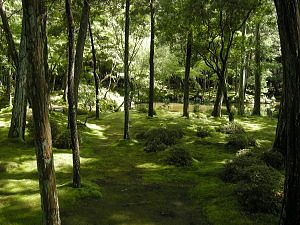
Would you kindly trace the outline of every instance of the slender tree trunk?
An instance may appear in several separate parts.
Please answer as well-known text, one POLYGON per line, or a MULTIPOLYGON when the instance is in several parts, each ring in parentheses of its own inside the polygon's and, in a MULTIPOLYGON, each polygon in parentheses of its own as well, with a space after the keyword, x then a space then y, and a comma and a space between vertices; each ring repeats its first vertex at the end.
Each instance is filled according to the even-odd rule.
POLYGON ((35 137, 35 141, 39 179, 40 190, 43 216, 43 225, 57 225, 61 224, 60 219, 54 167, 53 158, 51 133, 49 116, 48 85, 45 73, 45 69, 44 48, 48 48, 45 42, 45 24, 40 22, 45 18, 44 1, 30 0, 22 0, 25 26, 26 45, 28 62, 29 86, 30 84, 29 94, 32 104, 32 108, 34 124, 35 137))
POLYGON ((261 59, 260 34, 260 23, 258 23, 257 22, 255 32, 256 30, 256 37, 255 56, 255 62, 256 66, 255 71, 255 89, 254 104, 253 115, 260 115, 260 106, 261 84, 261 76, 262 72, 261 63, 261 59))
POLYGON ((223 98, 223 93, 222 88, 220 82, 219 83, 217 87, 216 101, 215 99, 213 110, 211 115, 215 117, 222 117, 222 111, 221 113, 223 98))
POLYGON ((8 135, 9 138, 15 138, 19 137, 23 139, 24 141, 24 136, 26 123, 26 119, 27 97, 27 68, 26 45, 26 39, 24 33, 25 25, 24 27, 24 22, 23 20, 22 29, 22 33, 19 54, 19 61, 17 69, 17 74, 16 78, 15 91, 13 107, 12 114, 10 129, 8 135))
POLYGON ((124 119, 124 139, 130 139, 129 132, 129 121, 130 101, 130 87, 129 68, 129 34, 130 18, 129 20, 130 12, 130 0, 126 0, 125 19, 125 41, 124 60, 124 77, 125 81, 124 94, 124 114, 125 112, 124 119))
POLYGON ((75 53, 74 55, 75 43, 74 33, 75 26, 73 16, 72 8, 72 4, 71 0, 66 0, 66 12, 68 19, 68 28, 69 32, 68 36, 69 54, 68 77, 68 93, 69 115, 69 122, 71 138, 71 142, 73 157, 73 188, 81 188, 80 163, 80 153, 78 137, 77 122, 77 116, 75 104, 74 88, 74 81, 75 53))
POLYGON ((82 66, 84 47, 85 43, 89 17, 90 11, 90 0, 84 0, 84 4, 83 6, 80 24, 80 27, 77 40, 76 49, 75 60, 74 79, 75 93, 74 91, 76 108, 77 110, 78 98, 78 91, 79 87, 80 75, 82 71, 82 66))
MULTIPOLYGON (((245 113, 245 109, 244 105, 245 97, 246 77, 247 72, 246 68, 247 60, 247 55, 245 51, 245 47, 243 47, 243 50, 242 55, 243 53, 242 61, 242 65, 240 71, 239 88, 239 92, 238 111, 238 115, 244 115, 245 113)), ((246 33, 246 23, 245 23, 242 28, 243 44, 244 45, 245 45, 246 33)))
POLYGON ((155 31, 155 17, 154 0, 150 0, 150 4, 151 22, 151 29, 150 48, 150 56, 149 60, 150 70, 150 76, 149 95, 149 105, 148 116, 153 117, 154 113, 154 51, 155 43, 154 45, 155 31))
POLYGON ((100 96, 99 95, 99 78, 96 71, 97 66, 96 59, 96 54, 94 46, 93 36, 91 26, 89 21, 89 30, 91 42, 92 49, 93 61, 93 70, 95 86, 96 104, 96 118, 99 119, 100 115, 100 111, 99 100, 100 96))
POLYGON ((284 123, 282 132, 284 136, 282 139, 284 147, 286 150, 285 164, 286 168, 283 205, 279 225, 291 225, 300 224, 300 135, 300 59, 300 55, 299 51, 300 41, 299 29, 300 23, 300 6, 298 0, 274 0, 277 12, 278 25, 281 43, 283 70, 283 101, 285 109, 281 111, 282 116, 286 118, 279 121, 284 123))
POLYGON ((184 97, 183 112, 183 116, 188 118, 189 116, 188 107, 189 109, 189 87, 190 69, 191 64, 192 48, 193 36, 192 29, 190 29, 187 40, 186 57, 185 70, 184 89, 184 97))
POLYGON ((12 78, 12 72, 11 70, 13 69, 9 68, 8 69, 7 77, 6 90, 5 95, 7 104, 10 106, 12 105, 11 102, 12 101, 11 98, 12 98, 11 94, 12 78))

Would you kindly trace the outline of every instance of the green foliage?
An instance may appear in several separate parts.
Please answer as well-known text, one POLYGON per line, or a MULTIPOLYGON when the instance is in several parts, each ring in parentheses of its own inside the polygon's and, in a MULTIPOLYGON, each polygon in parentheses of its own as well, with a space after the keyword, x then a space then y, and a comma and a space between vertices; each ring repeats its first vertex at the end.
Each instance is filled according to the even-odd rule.
POLYGON ((234 158, 231 160, 227 161, 224 165, 224 169, 219 174, 221 179, 226 182, 236 183, 237 182, 241 179, 243 175, 244 169, 253 165, 264 165, 263 161, 256 157, 253 153, 249 152, 248 153, 239 155, 234 158))
POLYGON ((237 133, 241 133, 245 132, 245 131, 241 124, 240 124, 236 122, 229 122, 227 123, 221 124, 217 130, 218 131, 222 133, 231 134, 237 133))
MULTIPOLYGON (((61 132, 59 136, 53 141, 53 146, 57 148, 64 149, 70 149, 72 148, 71 143, 71 136, 70 129, 65 129, 65 130, 61 132)), ((78 136, 79 144, 81 144, 83 142, 82 137, 82 133, 80 132, 78 132, 78 136)))
POLYGON ((249 134, 243 133, 237 133, 229 135, 226 137, 227 145, 234 149, 244 149, 249 147, 250 146, 256 146, 256 140, 254 136, 249 134))
POLYGON ((210 128, 206 126, 207 127, 199 126, 201 127, 197 127, 197 131, 196 134, 197 136, 202 138, 212 136, 212 132, 210 128))
POLYGON ((146 133, 142 132, 138 137, 147 139, 145 151, 148 152, 158 152, 166 149, 168 147, 166 146, 171 146, 177 144, 182 137, 183 137, 184 133, 181 126, 179 125, 174 124, 170 124, 165 127, 153 128, 152 128, 145 132, 146 133))
POLYGON ((250 211, 255 212, 273 213, 275 214, 279 212, 282 199, 282 195, 283 177, 278 171, 271 167, 264 165, 252 165, 243 169, 243 174, 241 180, 237 184, 237 191, 236 191, 239 202, 244 206, 250 211))
POLYGON ((279 151, 271 150, 263 153, 262 158, 262 159, 267 165, 276 169, 280 169, 282 168, 284 163, 284 159, 283 155, 279 151))
POLYGON ((190 166, 192 165, 193 160, 189 151, 188 151, 186 146, 180 146, 176 145, 171 147, 168 149, 167 157, 166 155, 165 162, 169 165, 173 165, 177 167, 181 167, 190 166))

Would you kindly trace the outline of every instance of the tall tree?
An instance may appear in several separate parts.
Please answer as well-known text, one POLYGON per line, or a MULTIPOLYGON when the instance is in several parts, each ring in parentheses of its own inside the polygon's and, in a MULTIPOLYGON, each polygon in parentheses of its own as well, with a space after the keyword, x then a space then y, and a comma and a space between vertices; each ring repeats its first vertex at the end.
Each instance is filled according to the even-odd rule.
POLYGON ((154 53, 155 47, 154 43, 155 33, 155 15, 154 0, 150 0, 150 20, 151 26, 150 45, 150 53, 149 62, 150 74, 149 93, 149 105, 148 116, 153 117, 154 113, 154 53))
POLYGON ((124 91, 124 139, 130 139, 129 132, 129 126, 130 96, 130 87, 129 68, 129 38, 130 18, 130 0, 126 0, 125 15, 125 38, 124 47, 125 45, 124 52, 124 78, 125 82, 124 91))
POLYGON ((188 107, 189 109, 189 91, 190 81, 189 83, 190 75, 190 71, 191 63, 192 51, 193 39, 193 35, 192 28, 190 28, 189 32, 188 30, 187 41, 186 52, 185 69, 184 88, 184 99, 183 112, 183 116, 188 118, 189 116, 188 107))
POLYGON ((283 93, 285 110, 280 113, 284 113, 285 121, 284 132, 285 136, 283 140, 284 146, 286 149, 286 167, 284 191, 284 200, 279 224, 284 225, 294 225, 300 223, 300 143, 300 73, 300 51, 300 36, 299 32, 300 22, 300 4, 299 0, 274 0, 277 12, 278 20, 278 27, 280 36, 283 68, 283 93))
POLYGON ((69 115, 69 124, 70 128, 71 142, 73 157, 73 187, 77 188, 81 187, 80 164, 80 154, 77 125, 77 115, 76 111, 75 92, 74 78, 75 56, 74 52, 75 50, 75 35, 74 33, 75 27, 72 9, 72 0, 65 0, 66 9, 66 13, 68 18, 68 51, 69 62, 68 67, 68 93, 69 115))
POLYGON ((29 85, 30 85, 29 94, 31 100, 33 116, 35 142, 39 180, 43 217, 43 224, 48 225, 61 224, 59 213, 59 208, 54 167, 49 115, 49 106, 48 87, 45 62, 47 62, 44 52, 47 47, 46 38, 46 29, 45 24, 46 14, 45 1, 31 0, 22 0, 25 28, 26 44, 28 63, 29 85))
POLYGON ((257 22, 255 28, 255 71, 255 89, 254 104, 253 115, 260 115, 260 111, 261 107, 260 108, 261 103, 260 99, 261 91, 261 78, 262 74, 261 59, 261 47, 260 22, 257 22))
MULTIPOLYGON (((16 74, 15 91, 14 100, 12 114, 10 129, 8 135, 11 138, 15 138, 19 137, 24 140, 25 127, 26 123, 26 105, 27 107, 26 87, 27 83, 26 78, 27 73, 26 68, 26 41, 24 37, 24 27, 22 24, 21 42, 20 46, 19 55, 16 49, 15 44, 8 21, 3 1, 1 0, 0 3, 0 11, 3 27, 8 44, 9 54, 12 59, 14 67, 15 67, 17 75, 16 74)), ((10 90, 9 93, 10 96, 10 90)))
POLYGON ((93 34, 90 22, 89 20, 89 29, 91 44, 92 49, 93 67, 93 71, 95 86, 96 105, 96 119, 99 119, 100 115, 100 111, 99 98, 100 98, 99 91, 99 78, 97 72, 97 66, 96 53, 95 49, 94 44, 93 34))

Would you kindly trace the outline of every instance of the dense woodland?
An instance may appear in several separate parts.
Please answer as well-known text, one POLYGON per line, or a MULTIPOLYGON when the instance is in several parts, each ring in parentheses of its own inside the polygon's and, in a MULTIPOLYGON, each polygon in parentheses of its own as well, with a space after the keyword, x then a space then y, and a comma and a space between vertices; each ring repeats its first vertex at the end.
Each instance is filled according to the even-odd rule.
POLYGON ((0 30, 0 141, 1 145, 0 174, 1 184, 0 211, 4 216, 0 224, 246 224, 298 224, 300 220, 299 153, 300 88, 299 39, 299 3, 295 0, 232 0, 228 1, 216 0, 111 0, 19 1, 0 0, 1 25, 0 30))

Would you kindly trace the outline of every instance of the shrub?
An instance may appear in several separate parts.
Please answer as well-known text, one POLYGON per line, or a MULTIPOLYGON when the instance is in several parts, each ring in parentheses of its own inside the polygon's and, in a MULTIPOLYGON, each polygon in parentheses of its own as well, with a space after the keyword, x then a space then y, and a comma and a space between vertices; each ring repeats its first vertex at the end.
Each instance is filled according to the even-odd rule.
POLYGON ((158 143, 160 142, 156 140, 152 140, 154 141, 149 142, 144 150, 144 151, 148 153, 151 152, 159 152, 164 150, 168 148, 168 146, 167 145, 163 143, 158 143))
POLYGON ((189 152, 185 146, 174 146, 170 148, 168 153, 165 159, 165 162, 169 165, 173 165, 177 167, 191 166, 193 161, 191 156, 189 152))
POLYGON ((262 158, 262 159, 267 165, 272 167, 276 169, 281 169, 283 166, 284 162, 284 158, 282 154, 282 153, 279 152, 274 150, 270 150, 263 153, 262 158))
POLYGON ((282 199, 281 193, 282 193, 283 180, 282 176, 278 171, 273 168, 269 167, 265 165, 253 165, 248 167, 243 170, 243 175, 241 180, 237 184, 237 191, 236 191, 239 202, 244 206, 250 211, 256 212, 273 213, 275 214, 279 212, 280 206, 282 199))
POLYGON ((218 131, 222 133, 232 134, 237 133, 241 133, 245 132, 245 131, 241 124, 240 124, 236 122, 229 122, 227 123, 221 124, 217 130, 218 131))
POLYGON ((244 149, 249 147, 250 146, 256 146, 256 139, 251 135, 243 133, 239 134, 232 134, 226 137, 227 144, 231 146, 232 148, 237 149, 244 149))
POLYGON ((249 152, 248 153, 242 154, 237 155, 236 157, 231 160, 229 160, 225 163, 224 168, 219 175, 222 180, 226 182, 230 182, 235 183, 242 179, 244 169, 251 166, 256 165, 263 165, 264 163, 261 159, 257 158, 253 153, 249 152))
MULTIPOLYGON (((72 148, 71 143, 71 137, 70 130, 68 129, 66 129, 53 141, 53 146, 57 148, 64 149, 70 149, 72 148)), ((82 142, 82 135, 79 131, 78 134, 79 144, 83 143, 82 142)))
POLYGON ((199 137, 203 138, 205 137, 212 136, 211 131, 208 127, 197 127, 197 131, 196 135, 199 137))

